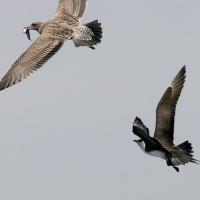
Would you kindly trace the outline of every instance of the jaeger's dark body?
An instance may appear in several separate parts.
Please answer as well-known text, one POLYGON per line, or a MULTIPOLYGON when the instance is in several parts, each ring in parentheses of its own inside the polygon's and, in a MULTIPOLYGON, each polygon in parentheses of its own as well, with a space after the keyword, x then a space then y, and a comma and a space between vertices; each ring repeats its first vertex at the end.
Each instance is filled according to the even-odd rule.
POLYGON ((137 116, 135 120, 133 127, 133 133, 142 139, 136 140, 135 141, 145 152, 151 155, 163 158, 167 161, 167 165, 171 166, 177 171, 179 171, 178 165, 183 165, 189 162, 198 163, 198 160, 194 159, 192 154, 193 152, 191 144, 187 141, 175 146, 173 142, 174 138, 174 122, 176 106, 178 100, 182 90, 185 80, 185 76, 186 70, 185 65, 179 72, 173 81, 171 86, 167 88, 158 105, 156 111, 156 126, 155 130, 154 137, 149 136, 149 130, 137 116))

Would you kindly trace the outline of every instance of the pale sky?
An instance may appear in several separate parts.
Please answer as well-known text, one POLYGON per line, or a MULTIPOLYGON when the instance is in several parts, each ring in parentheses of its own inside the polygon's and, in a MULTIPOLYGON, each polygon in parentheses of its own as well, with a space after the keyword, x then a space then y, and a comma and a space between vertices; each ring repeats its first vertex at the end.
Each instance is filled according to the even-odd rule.
MULTIPOLYGON (((153 135, 155 122, 155 109, 163 93, 183 65, 187 64, 187 72, 186 83, 177 106, 175 129, 175 143, 178 144, 186 140, 192 141, 195 158, 200 159, 199 108, 200 96, 199 88, 200 58, 200 28, 199 24, 200 14, 200 2, 196 0, 170 0, 166 1, 156 0, 129 0, 125 1, 103 0, 90 0, 83 21, 84 23, 97 19, 101 20, 104 33, 102 43, 93 51, 87 47, 75 48, 71 41, 67 41, 64 46, 43 68, 15 86, 0 92, 0 128, 0 199, 5 200, 102 200, 144 200, 148 199, 161 200, 176 199, 186 200, 199 198, 199 192, 200 166, 192 164, 180 167, 179 174, 163 160, 145 155, 132 140, 138 138, 131 133, 132 125, 135 116, 139 116, 150 130, 150 134, 153 135)), ((58 1, 36 0, 19 0, 15 1, 2 1, 0 8, 1 18, 0 43, 1 59, 0 76, 2 77, 12 64, 31 43, 22 33, 24 27, 35 21, 45 21, 52 17, 56 9, 58 1)), ((37 37, 37 33, 31 32, 33 40, 37 37)))

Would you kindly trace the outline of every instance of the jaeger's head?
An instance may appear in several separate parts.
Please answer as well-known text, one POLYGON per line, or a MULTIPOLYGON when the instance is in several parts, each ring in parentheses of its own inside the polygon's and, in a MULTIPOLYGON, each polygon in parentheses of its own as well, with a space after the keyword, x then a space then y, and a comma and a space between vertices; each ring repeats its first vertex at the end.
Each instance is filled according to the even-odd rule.
POLYGON ((139 140, 132 140, 137 143, 138 147, 139 146, 143 151, 145 147, 145 144, 143 140, 141 139, 137 139, 139 140))
POLYGON ((29 26, 24 28, 24 31, 23 31, 26 35, 29 40, 31 40, 30 34, 30 30, 34 30, 38 32, 39 33, 41 33, 41 28, 43 24, 42 22, 35 22, 33 23, 29 26))

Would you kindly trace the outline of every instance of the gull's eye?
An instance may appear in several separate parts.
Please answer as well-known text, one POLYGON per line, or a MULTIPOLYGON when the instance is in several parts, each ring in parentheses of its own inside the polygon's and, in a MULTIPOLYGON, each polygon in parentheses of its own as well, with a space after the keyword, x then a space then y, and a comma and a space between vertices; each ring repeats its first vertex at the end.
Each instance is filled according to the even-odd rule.
POLYGON ((36 23, 32 23, 31 25, 32 27, 36 27, 38 25, 36 23))

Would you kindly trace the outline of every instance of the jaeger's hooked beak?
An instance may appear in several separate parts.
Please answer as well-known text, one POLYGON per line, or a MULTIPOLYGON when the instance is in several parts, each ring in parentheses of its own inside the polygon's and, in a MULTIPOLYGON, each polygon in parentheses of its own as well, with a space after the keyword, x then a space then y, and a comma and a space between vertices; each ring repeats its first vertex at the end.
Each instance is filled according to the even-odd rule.
POLYGON ((25 27, 23 31, 24 35, 25 33, 27 37, 30 41, 31 40, 30 35, 30 27, 25 27))
POLYGON ((137 139, 139 140, 132 140, 135 142, 142 142, 142 139, 137 139))

